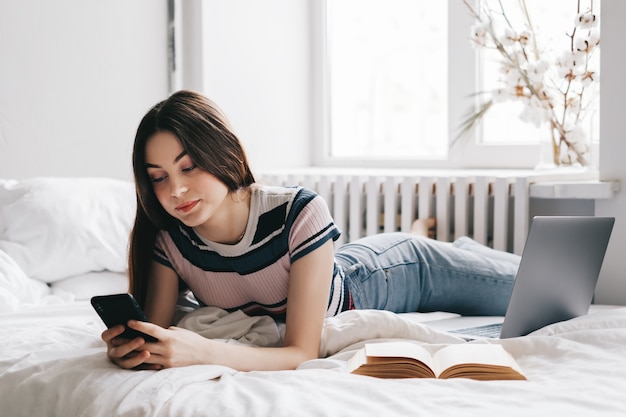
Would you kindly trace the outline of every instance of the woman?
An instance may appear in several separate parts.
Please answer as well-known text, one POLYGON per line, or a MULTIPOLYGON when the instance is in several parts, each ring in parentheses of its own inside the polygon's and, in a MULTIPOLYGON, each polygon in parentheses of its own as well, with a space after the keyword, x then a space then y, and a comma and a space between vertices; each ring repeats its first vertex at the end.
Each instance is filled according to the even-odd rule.
POLYGON ((417 221, 411 234, 396 233, 380 234, 347 244, 334 251, 333 242, 339 235, 324 200, 313 192, 297 187, 272 187, 256 184, 243 149, 224 116, 214 103, 201 95, 188 91, 179 91, 152 108, 141 121, 135 139, 133 159, 138 205, 131 241, 129 263, 131 290, 144 309, 151 323, 129 322, 130 327, 157 338, 159 342, 149 343, 143 339, 125 340, 118 338, 124 326, 114 327, 103 332, 110 359, 123 368, 157 369, 195 364, 218 364, 241 370, 269 370, 292 369, 304 361, 317 357, 324 318, 349 309, 382 309, 398 312, 443 310, 475 315, 502 315, 507 306, 519 260, 516 255, 495 251, 464 237, 452 243, 434 241, 424 236, 433 225, 431 220, 417 221), (284 347, 262 348, 224 344, 171 325, 179 292, 187 287, 201 303, 232 311, 240 309, 249 314, 268 314, 285 321, 284 347))

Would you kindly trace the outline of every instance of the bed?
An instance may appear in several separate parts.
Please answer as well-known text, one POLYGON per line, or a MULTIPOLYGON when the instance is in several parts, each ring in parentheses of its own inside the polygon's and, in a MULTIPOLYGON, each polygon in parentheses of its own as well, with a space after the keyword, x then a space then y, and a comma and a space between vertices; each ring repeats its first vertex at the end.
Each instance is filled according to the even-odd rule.
MULTIPOLYGON (((88 303, 91 295, 126 292, 125 251, 135 203, 132 184, 117 180, 94 178, 36 178, 28 180, 0 180, 0 363, 0 415, 5 416, 264 416, 301 415, 324 416, 477 415, 622 416, 626 413, 626 309, 615 306, 594 306, 588 315, 545 327, 525 337, 498 341, 513 355, 529 380, 484 382, 471 380, 402 379, 386 380, 345 373, 346 362, 364 343, 391 340, 410 340, 432 351, 463 340, 429 327, 428 321, 455 316, 447 312, 396 314, 380 311, 349 311, 325 321, 320 358, 303 363, 297 370, 273 372, 237 372, 226 367, 205 365, 155 371, 132 371, 119 369, 107 360, 100 336, 104 326, 88 303)), ((192 310, 181 303, 182 326, 228 343, 280 345, 282 327, 266 317, 250 317, 213 308, 192 310)))

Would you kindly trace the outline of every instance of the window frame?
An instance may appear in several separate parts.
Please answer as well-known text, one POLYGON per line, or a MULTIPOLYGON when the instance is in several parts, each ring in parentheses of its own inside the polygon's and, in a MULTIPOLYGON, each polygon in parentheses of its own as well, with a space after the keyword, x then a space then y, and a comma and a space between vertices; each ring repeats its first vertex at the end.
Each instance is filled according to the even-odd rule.
MULTIPOLYGON (((538 144, 513 144, 509 145, 480 143, 481 131, 479 127, 459 140, 450 148, 447 160, 428 160, 389 158, 356 158, 334 157, 330 155, 330 75, 327 51, 327 0, 321 0, 312 3, 313 75, 313 118, 314 122, 312 152, 314 165, 322 167, 420 168, 463 169, 488 168, 513 168, 517 169, 532 168, 539 162, 540 149, 538 144)), ((475 91, 479 91, 479 52, 470 47, 468 36, 473 20, 462 1, 449 1, 448 15, 449 28, 456 28, 449 31, 448 63, 455 63, 448 66, 448 142, 455 140, 459 131, 458 127, 468 112, 478 107, 475 91)))

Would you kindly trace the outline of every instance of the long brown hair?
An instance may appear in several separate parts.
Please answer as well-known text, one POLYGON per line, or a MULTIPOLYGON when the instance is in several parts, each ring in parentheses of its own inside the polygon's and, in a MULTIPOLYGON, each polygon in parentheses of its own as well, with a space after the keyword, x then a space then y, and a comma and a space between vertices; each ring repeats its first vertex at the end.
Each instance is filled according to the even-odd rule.
POLYGON ((232 191, 247 187, 255 182, 243 146, 232 130, 225 116, 215 103, 202 95, 192 91, 182 90, 173 94, 150 109, 140 122, 135 139, 132 158, 137 200, 137 210, 134 224, 130 237, 129 260, 129 270, 130 290, 143 308, 145 304, 153 249, 158 232, 167 228, 174 220, 163 208, 156 197, 152 183, 147 173, 145 151, 147 141, 157 132, 170 132, 179 139, 183 148, 198 167, 214 175, 232 191))

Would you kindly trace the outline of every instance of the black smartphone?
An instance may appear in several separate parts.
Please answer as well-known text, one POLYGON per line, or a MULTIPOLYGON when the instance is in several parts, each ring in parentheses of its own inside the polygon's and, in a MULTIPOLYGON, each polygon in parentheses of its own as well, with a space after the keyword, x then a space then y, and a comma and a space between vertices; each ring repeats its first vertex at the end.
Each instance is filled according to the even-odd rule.
POLYGON ((155 342, 158 340, 153 337, 132 329, 127 326, 128 320, 148 321, 144 313, 135 298, 130 294, 125 293, 123 294, 115 294, 111 295, 95 296, 91 298, 91 303, 97 313, 108 328, 121 324, 125 326, 125 331, 119 337, 131 340, 137 337, 142 337, 147 342, 155 342))

